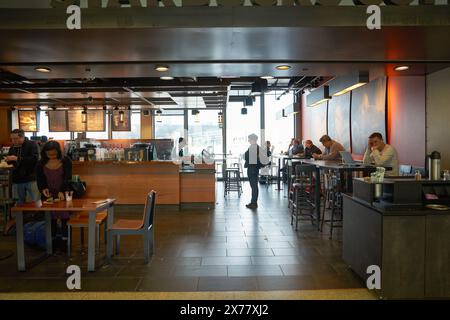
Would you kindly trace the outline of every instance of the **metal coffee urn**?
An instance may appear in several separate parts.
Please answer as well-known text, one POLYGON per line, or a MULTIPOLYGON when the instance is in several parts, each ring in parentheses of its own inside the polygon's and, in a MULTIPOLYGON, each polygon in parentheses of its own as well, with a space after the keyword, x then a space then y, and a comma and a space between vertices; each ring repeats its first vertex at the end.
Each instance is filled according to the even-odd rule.
POLYGON ((428 176, 429 180, 440 180, 441 176, 441 163, 440 165, 441 160, 441 156, 439 152, 437 151, 433 151, 428 157, 427 155, 427 160, 428 176))

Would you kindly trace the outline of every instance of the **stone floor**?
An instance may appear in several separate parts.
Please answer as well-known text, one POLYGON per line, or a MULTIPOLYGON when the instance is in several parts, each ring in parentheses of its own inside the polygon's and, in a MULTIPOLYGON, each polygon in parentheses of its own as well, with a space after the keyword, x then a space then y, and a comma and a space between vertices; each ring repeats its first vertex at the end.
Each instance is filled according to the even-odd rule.
MULTIPOLYGON (((97 272, 87 272, 87 250, 80 251, 79 233, 75 230, 73 254, 70 258, 63 254, 57 254, 42 259, 43 251, 26 247, 27 272, 17 272, 14 236, 0 236, 0 252, 11 251, 15 254, 0 261, 0 292, 21 292, 66 291, 66 269, 68 265, 80 265, 82 269, 81 287, 83 291, 147 291, 170 292, 221 291, 264 291, 363 288, 363 283, 347 267, 341 257, 342 252, 341 229, 337 230, 332 240, 328 240, 328 232, 321 233, 308 221, 302 222, 296 232, 291 225, 285 191, 276 191, 276 185, 260 187, 259 207, 256 211, 245 208, 250 192, 248 181, 244 185, 244 193, 239 199, 235 193, 224 199, 221 182, 217 184, 217 203, 215 208, 191 209, 181 209, 170 207, 158 207, 155 218, 155 251, 150 263, 145 265, 143 261, 143 247, 141 238, 132 236, 122 238, 121 252, 110 265, 104 263, 104 243, 97 256, 97 272)), ((117 206, 114 217, 138 217, 143 213, 140 206, 117 206)))

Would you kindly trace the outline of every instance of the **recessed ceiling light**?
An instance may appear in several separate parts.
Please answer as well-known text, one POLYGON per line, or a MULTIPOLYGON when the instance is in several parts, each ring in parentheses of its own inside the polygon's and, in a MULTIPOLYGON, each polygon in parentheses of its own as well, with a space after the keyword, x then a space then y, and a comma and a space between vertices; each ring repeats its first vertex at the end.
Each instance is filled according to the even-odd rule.
POLYGON ((399 71, 404 71, 409 69, 409 66, 398 66, 394 68, 396 69, 394 70, 399 71))
POLYGON ((164 65, 159 65, 155 67, 155 70, 161 72, 165 72, 169 70, 169 67, 164 65))
POLYGON ((162 80, 172 80, 175 78, 168 76, 164 76, 159 78, 162 80))
POLYGON ((259 78, 263 79, 268 80, 275 78, 272 76, 268 75, 266 76, 262 76, 259 78))
POLYGON ((288 70, 292 67, 288 65, 279 65, 275 67, 277 68, 275 69, 280 70, 288 70))
POLYGON ((35 70, 39 72, 46 73, 52 72, 51 71, 51 69, 47 67, 39 66, 34 68, 36 69, 35 70))

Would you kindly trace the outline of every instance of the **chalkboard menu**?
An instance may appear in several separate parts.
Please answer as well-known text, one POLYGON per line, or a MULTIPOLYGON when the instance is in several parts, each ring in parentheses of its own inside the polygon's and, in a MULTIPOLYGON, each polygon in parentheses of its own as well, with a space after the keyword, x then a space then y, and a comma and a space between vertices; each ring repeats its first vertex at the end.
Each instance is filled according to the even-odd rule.
POLYGON ((68 112, 67 110, 68 116, 68 129, 69 131, 78 132, 82 132, 86 131, 87 127, 85 122, 84 124, 82 121, 82 110, 69 110, 68 112))
POLYGON ((131 131, 131 118, 130 120, 131 114, 131 110, 113 110, 112 125, 112 131, 131 131), (122 120, 121 118, 121 112, 123 112, 122 120))
POLYGON ((26 132, 36 132, 39 130, 38 119, 38 115, 37 111, 33 110, 20 110, 18 111, 19 119, 19 128, 25 131, 26 132))
POLYGON ((103 110, 88 110, 87 113, 87 131, 97 131, 102 132, 106 130, 105 123, 105 111, 103 110))
POLYGON ((66 111, 62 110, 58 110, 56 111, 48 111, 49 132, 64 132, 69 131, 68 128, 67 120, 66 111))

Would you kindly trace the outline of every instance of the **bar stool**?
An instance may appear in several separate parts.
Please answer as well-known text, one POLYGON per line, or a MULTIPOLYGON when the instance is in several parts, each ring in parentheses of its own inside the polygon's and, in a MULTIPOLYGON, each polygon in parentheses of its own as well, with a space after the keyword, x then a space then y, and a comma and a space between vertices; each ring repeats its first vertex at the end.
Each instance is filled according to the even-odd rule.
POLYGON ((326 222, 330 227, 330 233, 329 238, 331 241, 334 228, 342 228, 342 195, 340 185, 340 178, 330 172, 323 175, 324 187, 324 204, 322 212, 321 231, 323 233, 323 226, 326 222), (330 211, 330 219, 328 220, 325 219, 325 212, 328 206, 330 211))
POLYGON ((314 194, 315 181, 314 176, 315 170, 315 166, 306 164, 296 164, 295 169, 295 177, 292 186, 293 192, 291 206, 292 207, 291 214, 291 225, 293 225, 295 219, 295 230, 298 230, 298 220, 310 220, 313 225, 314 223, 314 213, 315 209, 314 194), (310 219, 300 219, 303 217, 307 217, 310 219))
POLYGON ((14 200, 9 197, 9 188, 8 184, 1 183, 0 186, 0 206, 4 216, 4 226, 3 231, 5 232, 7 228, 6 228, 8 221, 10 217, 10 209, 14 204, 14 200))
POLYGON ((226 197, 230 192, 237 191, 238 193, 238 197, 240 197, 242 192, 241 175, 239 167, 230 167, 232 168, 227 168, 225 171, 225 180, 224 197, 226 197))

